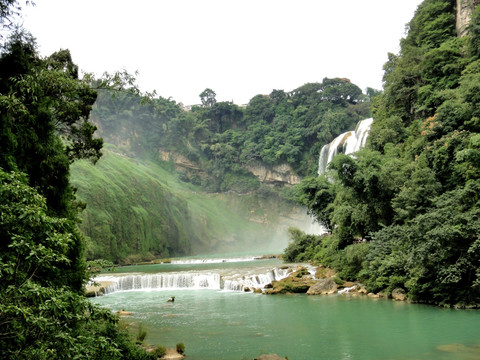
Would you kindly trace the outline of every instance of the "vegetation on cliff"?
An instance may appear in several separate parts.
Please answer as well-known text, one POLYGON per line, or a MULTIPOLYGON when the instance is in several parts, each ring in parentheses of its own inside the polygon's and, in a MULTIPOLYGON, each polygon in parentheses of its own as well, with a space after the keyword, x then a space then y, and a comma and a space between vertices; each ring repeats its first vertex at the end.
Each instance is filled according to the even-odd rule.
POLYGON ((177 169, 184 181, 199 185, 208 192, 229 191, 244 193, 258 190, 260 186, 258 179, 248 170, 249 166, 259 165, 269 167, 281 164, 288 164, 296 175, 315 174, 317 167, 317 157, 321 146, 343 131, 350 130, 361 119, 369 115, 370 96, 377 94, 370 88, 367 96, 347 79, 331 79, 325 78, 322 83, 312 83, 306 84, 288 93, 282 90, 274 90, 268 95, 256 95, 244 108, 229 102, 216 102, 214 90, 207 89, 200 94, 202 104, 194 106, 189 111, 170 99, 156 98, 145 104, 138 98, 127 94, 113 97, 108 92, 101 92, 91 115, 91 120, 99 127, 99 135, 125 153, 143 158, 159 160, 159 151, 180 154, 195 166, 177 169))
POLYGON ((287 226, 276 228, 283 216, 297 213, 290 203, 269 192, 264 195, 206 194, 198 186, 180 181, 178 176, 155 162, 121 155, 116 147, 108 144, 103 150, 104 154, 97 164, 93 165, 87 161, 76 162, 72 167, 72 182, 78 189, 78 197, 88 205, 80 215, 82 221, 79 226, 87 241, 86 253, 87 259, 104 258, 119 263, 132 263, 160 258, 203 253, 241 251, 253 247, 258 251, 270 251, 278 249, 278 241, 286 242, 284 231, 287 226))
POLYGON ((274 90, 268 95, 256 95, 244 108, 229 102, 217 102, 215 92, 208 88, 199 95, 201 103, 188 109, 171 99, 151 98, 147 101, 130 93, 114 93, 100 90, 89 120, 98 127, 98 133, 112 150, 95 168, 82 161, 73 166, 72 180, 79 190, 79 198, 88 204, 83 214, 81 228, 89 240, 87 256, 105 258, 119 262, 190 254, 194 252, 236 250, 254 243, 257 249, 266 248, 273 237, 264 235, 272 232, 278 212, 289 215, 285 207, 296 208, 288 189, 283 187, 288 180, 317 172, 317 157, 322 144, 331 140, 341 132, 352 129, 359 120, 369 115, 369 101, 379 93, 369 88, 366 95, 347 79, 338 78, 332 79, 325 78, 321 83, 306 84, 288 93, 282 90, 274 90), (268 187, 260 174, 274 173, 279 167, 283 171, 278 177, 272 176, 268 187), (270 230, 255 223, 259 221, 269 225, 270 230))
POLYGON ((390 54, 384 69, 384 93, 375 99, 373 106, 374 121, 367 146, 353 157, 339 155, 332 161, 328 176, 307 179, 298 187, 298 198, 333 234, 329 237, 313 240, 307 244, 297 241, 292 242, 305 249, 302 258, 309 258, 337 268, 345 278, 359 279, 365 282, 371 292, 390 291, 398 287, 405 288, 411 300, 441 304, 480 304, 479 199, 480 177, 480 124, 479 120, 480 98, 480 54, 478 46, 480 39, 480 7, 476 6, 466 36, 458 38, 455 27, 455 2, 443 0, 426 0, 418 8, 408 27, 408 34, 401 42, 401 49, 398 55, 390 54))

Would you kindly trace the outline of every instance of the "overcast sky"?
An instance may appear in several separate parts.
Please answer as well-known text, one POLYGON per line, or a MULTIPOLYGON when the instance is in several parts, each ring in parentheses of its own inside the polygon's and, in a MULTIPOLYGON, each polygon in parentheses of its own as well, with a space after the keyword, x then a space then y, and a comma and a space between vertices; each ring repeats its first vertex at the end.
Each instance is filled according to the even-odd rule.
POLYGON ((411 19, 421 0, 289 0, 138 0, 134 1, 112 0, 36 0, 36 6, 23 8, 23 25, 36 37, 41 55, 46 56, 60 49, 70 49, 74 61, 82 70, 100 75, 105 71, 112 72, 123 69, 133 73, 139 71, 138 82, 143 91, 157 90, 159 95, 187 105, 199 103, 199 95, 207 86, 216 92, 218 101, 232 101, 238 104, 245 104, 256 94, 268 94, 274 89, 292 90, 308 82, 321 82, 324 77, 347 77, 364 91, 368 87, 382 89, 383 65, 387 59, 387 52, 399 53, 399 41, 405 34, 405 26, 411 19))

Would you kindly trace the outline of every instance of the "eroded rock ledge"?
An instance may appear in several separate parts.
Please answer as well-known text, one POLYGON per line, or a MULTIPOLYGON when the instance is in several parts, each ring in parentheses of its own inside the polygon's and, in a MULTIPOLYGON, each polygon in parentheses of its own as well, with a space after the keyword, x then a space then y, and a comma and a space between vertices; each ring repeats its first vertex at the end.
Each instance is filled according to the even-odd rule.
MULTIPOLYGON (((366 295, 373 298, 377 298, 388 297, 382 294, 367 293, 366 289, 362 284, 351 282, 347 282, 343 281, 339 278, 334 270, 321 266, 318 267, 314 278, 305 267, 298 266, 296 270, 291 273, 285 278, 279 281, 273 281, 270 285, 266 287, 263 293, 269 295, 303 293, 309 295, 349 294, 354 296, 359 295, 366 295)), ((407 298, 405 290, 398 288, 393 291, 391 296, 394 301, 406 301, 407 298)))

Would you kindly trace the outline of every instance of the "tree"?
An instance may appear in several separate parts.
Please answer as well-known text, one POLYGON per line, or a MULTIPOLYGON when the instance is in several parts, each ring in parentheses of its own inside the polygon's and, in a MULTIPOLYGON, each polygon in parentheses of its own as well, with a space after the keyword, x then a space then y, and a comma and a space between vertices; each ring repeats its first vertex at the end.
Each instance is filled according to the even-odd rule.
POLYGON ((28 359, 49 359, 95 358, 116 359, 145 359, 150 358, 144 351, 132 345, 127 335, 116 328, 117 320, 109 311, 93 306, 83 295, 83 286, 86 280, 84 272, 74 274, 70 250, 81 236, 75 227, 74 222, 68 219, 49 216, 46 199, 34 189, 27 185, 27 177, 23 174, 0 171, 0 237, 2 241, 0 245, 0 276, 2 280, 0 284, 0 351, 3 358, 28 359))
POLYGON ((212 89, 208 88, 207 88, 199 95, 203 106, 206 107, 212 107, 216 102, 216 94, 212 89))
POLYGON ((40 192, 46 197, 50 211, 65 215, 72 211, 73 191, 68 182, 69 164, 76 159, 88 158, 95 162, 101 155, 102 139, 94 139, 95 126, 88 122, 88 117, 97 94, 87 83, 78 79, 76 67, 71 60, 70 53, 65 50, 54 54, 49 58, 40 60, 35 51, 34 39, 27 33, 21 31, 14 33, 6 47, 6 51, 0 55, 1 76, 0 81, 1 92, 0 99, 0 136, 4 146, 0 156, 0 166, 7 170, 19 170, 27 173, 32 185, 38 187, 40 192))
POLYGON ((297 201, 308 209, 308 213, 314 216, 317 221, 329 232, 333 230, 332 217, 333 203, 335 196, 333 185, 325 176, 322 176, 317 178, 311 177, 305 179, 296 187, 297 197, 297 201))

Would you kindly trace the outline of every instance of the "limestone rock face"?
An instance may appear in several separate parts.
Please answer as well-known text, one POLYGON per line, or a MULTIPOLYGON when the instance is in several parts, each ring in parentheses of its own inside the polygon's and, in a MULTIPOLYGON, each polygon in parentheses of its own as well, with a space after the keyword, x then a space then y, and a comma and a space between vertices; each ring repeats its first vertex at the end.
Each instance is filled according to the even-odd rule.
POLYGON ((334 282, 332 278, 325 278, 327 279, 323 279, 317 280, 315 284, 311 286, 307 292, 307 295, 323 295, 336 293, 338 289, 338 285, 334 282))
POLYGON ((466 34, 468 25, 471 19, 472 13, 476 6, 480 4, 480 0, 457 0, 457 7, 456 24, 457 34, 460 38, 466 34))
POLYGON ((159 152, 159 156, 161 160, 166 161, 166 162, 171 161, 174 163, 175 167, 193 170, 200 171, 201 169, 195 164, 189 160, 184 156, 178 153, 171 152, 160 150, 159 152))
POLYGON ((259 164, 255 165, 251 165, 246 167, 246 169, 255 175, 261 182, 269 184, 281 183, 291 185, 299 184, 301 179, 294 172, 289 165, 285 164, 269 167, 259 164))
POLYGON ((404 289, 400 288, 397 288, 392 291, 392 298, 397 301, 404 301, 407 299, 406 294, 404 289))

